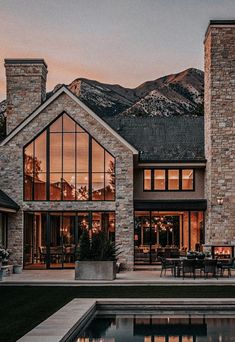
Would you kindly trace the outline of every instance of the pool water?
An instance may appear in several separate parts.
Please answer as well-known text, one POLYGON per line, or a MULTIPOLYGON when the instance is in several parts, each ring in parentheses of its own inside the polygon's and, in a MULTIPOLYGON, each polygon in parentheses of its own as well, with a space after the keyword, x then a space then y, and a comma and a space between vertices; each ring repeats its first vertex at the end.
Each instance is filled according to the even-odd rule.
POLYGON ((137 315, 121 315, 98 315, 92 320, 90 324, 81 331, 73 341, 74 342, 155 342, 231 342, 235 341, 235 317, 203 316, 193 316, 189 315, 181 316, 137 315))

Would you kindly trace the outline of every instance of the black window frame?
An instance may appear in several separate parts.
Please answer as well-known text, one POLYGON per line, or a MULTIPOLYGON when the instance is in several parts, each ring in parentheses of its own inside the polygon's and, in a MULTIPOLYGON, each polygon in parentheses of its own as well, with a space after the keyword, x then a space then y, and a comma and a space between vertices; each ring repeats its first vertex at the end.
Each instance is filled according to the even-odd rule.
MULTIPOLYGON (((95 202, 112 202, 116 201, 116 159, 111 152, 110 152, 105 148, 79 123, 75 120, 65 111, 64 111, 53 120, 42 130, 32 139, 25 145, 23 147, 23 200, 26 202, 86 202, 90 201, 95 202), (88 172, 74 172, 75 176, 75 187, 76 189, 77 174, 82 173, 88 173, 88 198, 84 200, 80 200, 75 197, 74 199, 64 199, 62 186, 61 182, 61 194, 60 199, 50 199, 50 174, 54 172, 50 172, 50 126, 61 117, 65 114, 78 125, 80 126, 84 133, 88 134, 88 172), (33 179, 32 186, 31 199, 25 199, 25 155, 24 150, 33 142, 33 154, 35 151, 35 146, 34 141, 44 132, 46 132, 46 190, 46 199, 34 199, 34 167, 33 170, 33 179), (92 140, 94 140, 97 144, 101 146, 104 152, 104 172, 103 170, 104 178, 104 199, 93 199, 92 190, 93 179, 92 174, 96 172, 92 172, 92 140), (105 178, 106 174, 105 163, 105 152, 110 154, 114 160, 114 170, 113 172, 115 176, 114 195, 113 199, 105 199, 105 178)), ((76 150, 77 151, 76 136, 75 141, 75 161, 77 158, 76 150)), ((63 159, 62 162, 62 171, 59 173, 63 174, 63 159)), ((62 139, 63 140, 63 125, 62 128, 62 139)), ((63 141, 62 142, 62 152, 63 150, 63 141)), ((75 128, 75 137, 77 132, 75 128)), ((63 152, 62 154, 62 160, 63 158, 63 152)))
POLYGON ((145 168, 144 167, 142 177, 143 175, 143 191, 146 192, 191 192, 195 191, 195 168, 185 167, 180 167, 182 168, 177 167, 173 167, 163 168, 159 167, 157 168, 145 168), (175 190, 168 189, 168 171, 170 170, 178 170, 179 172, 179 189, 173 189, 175 190), (193 188, 191 189, 183 189, 182 186, 182 171, 184 170, 192 170, 193 172, 193 188), (165 189, 155 189, 154 186, 154 176, 155 170, 164 170, 165 172, 165 189), (151 183, 151 189, 149 190, 145 189, 145 179, 144 177, 146 169, 151 171, 151 179, 150 185, 151 183))

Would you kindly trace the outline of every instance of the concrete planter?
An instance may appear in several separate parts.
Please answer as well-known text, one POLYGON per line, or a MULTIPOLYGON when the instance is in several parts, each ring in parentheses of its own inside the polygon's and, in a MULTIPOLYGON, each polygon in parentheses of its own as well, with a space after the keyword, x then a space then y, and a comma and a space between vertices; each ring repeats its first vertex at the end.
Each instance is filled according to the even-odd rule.
POLYGON ((23 267, 22 265, 14 265, 13 268, 13 273, 16 274, 21 274, 22 273, 23 267))
POLYGON ((114 280, 116 277, 116 262, 114 261, 76 261, 75 264, 75 280, 114 280))

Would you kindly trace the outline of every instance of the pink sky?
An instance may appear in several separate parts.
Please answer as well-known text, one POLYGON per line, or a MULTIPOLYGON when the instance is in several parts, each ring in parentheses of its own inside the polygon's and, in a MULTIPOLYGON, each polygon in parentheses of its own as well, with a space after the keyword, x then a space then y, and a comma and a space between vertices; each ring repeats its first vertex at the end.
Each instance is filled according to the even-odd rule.
POLYGON ((203 68, 203 40, 205 31, 210 19, 235 19, 235 1, 229 0, 103 0, 0 0, 1 43, 0 50, 1 61, 0 66, 0 100, 5 99, 5 81, 4 58, 44 58, 48 65, 49 72, 48 76, 47 91, 51 90, 58 83, 69 83, 77 77, 84 77, 108 83, 118 83, 124 86, 134 87, 147 80, 154 79, 169 73, 174 73, 190 67, 203 68))

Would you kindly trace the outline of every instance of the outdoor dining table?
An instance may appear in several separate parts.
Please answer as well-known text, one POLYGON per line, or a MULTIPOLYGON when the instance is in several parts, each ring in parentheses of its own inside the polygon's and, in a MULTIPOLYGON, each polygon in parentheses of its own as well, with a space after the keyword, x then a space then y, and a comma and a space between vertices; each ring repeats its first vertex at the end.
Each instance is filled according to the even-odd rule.
POLYGON ((180 277, 180 270, 183 260, 187 258, 166 258, 166 262, 167 261, 173 264, 174 264, 174 277, 180 277))
POLYGON ((198 259, 199 258, 193 259, 189 259, 186 257, 182 257, 178 258, 166 258, 166 260, 174 265, 174 277, 179 277, 182 275, 180 274, 182 263, 183 265, 183 260, 194 260, 200 262, 207 260, 217 260, 218 264, 220 263, 224 263, 224 264, 228 262, 228 259, 214 259, 210 258, 198 259))

